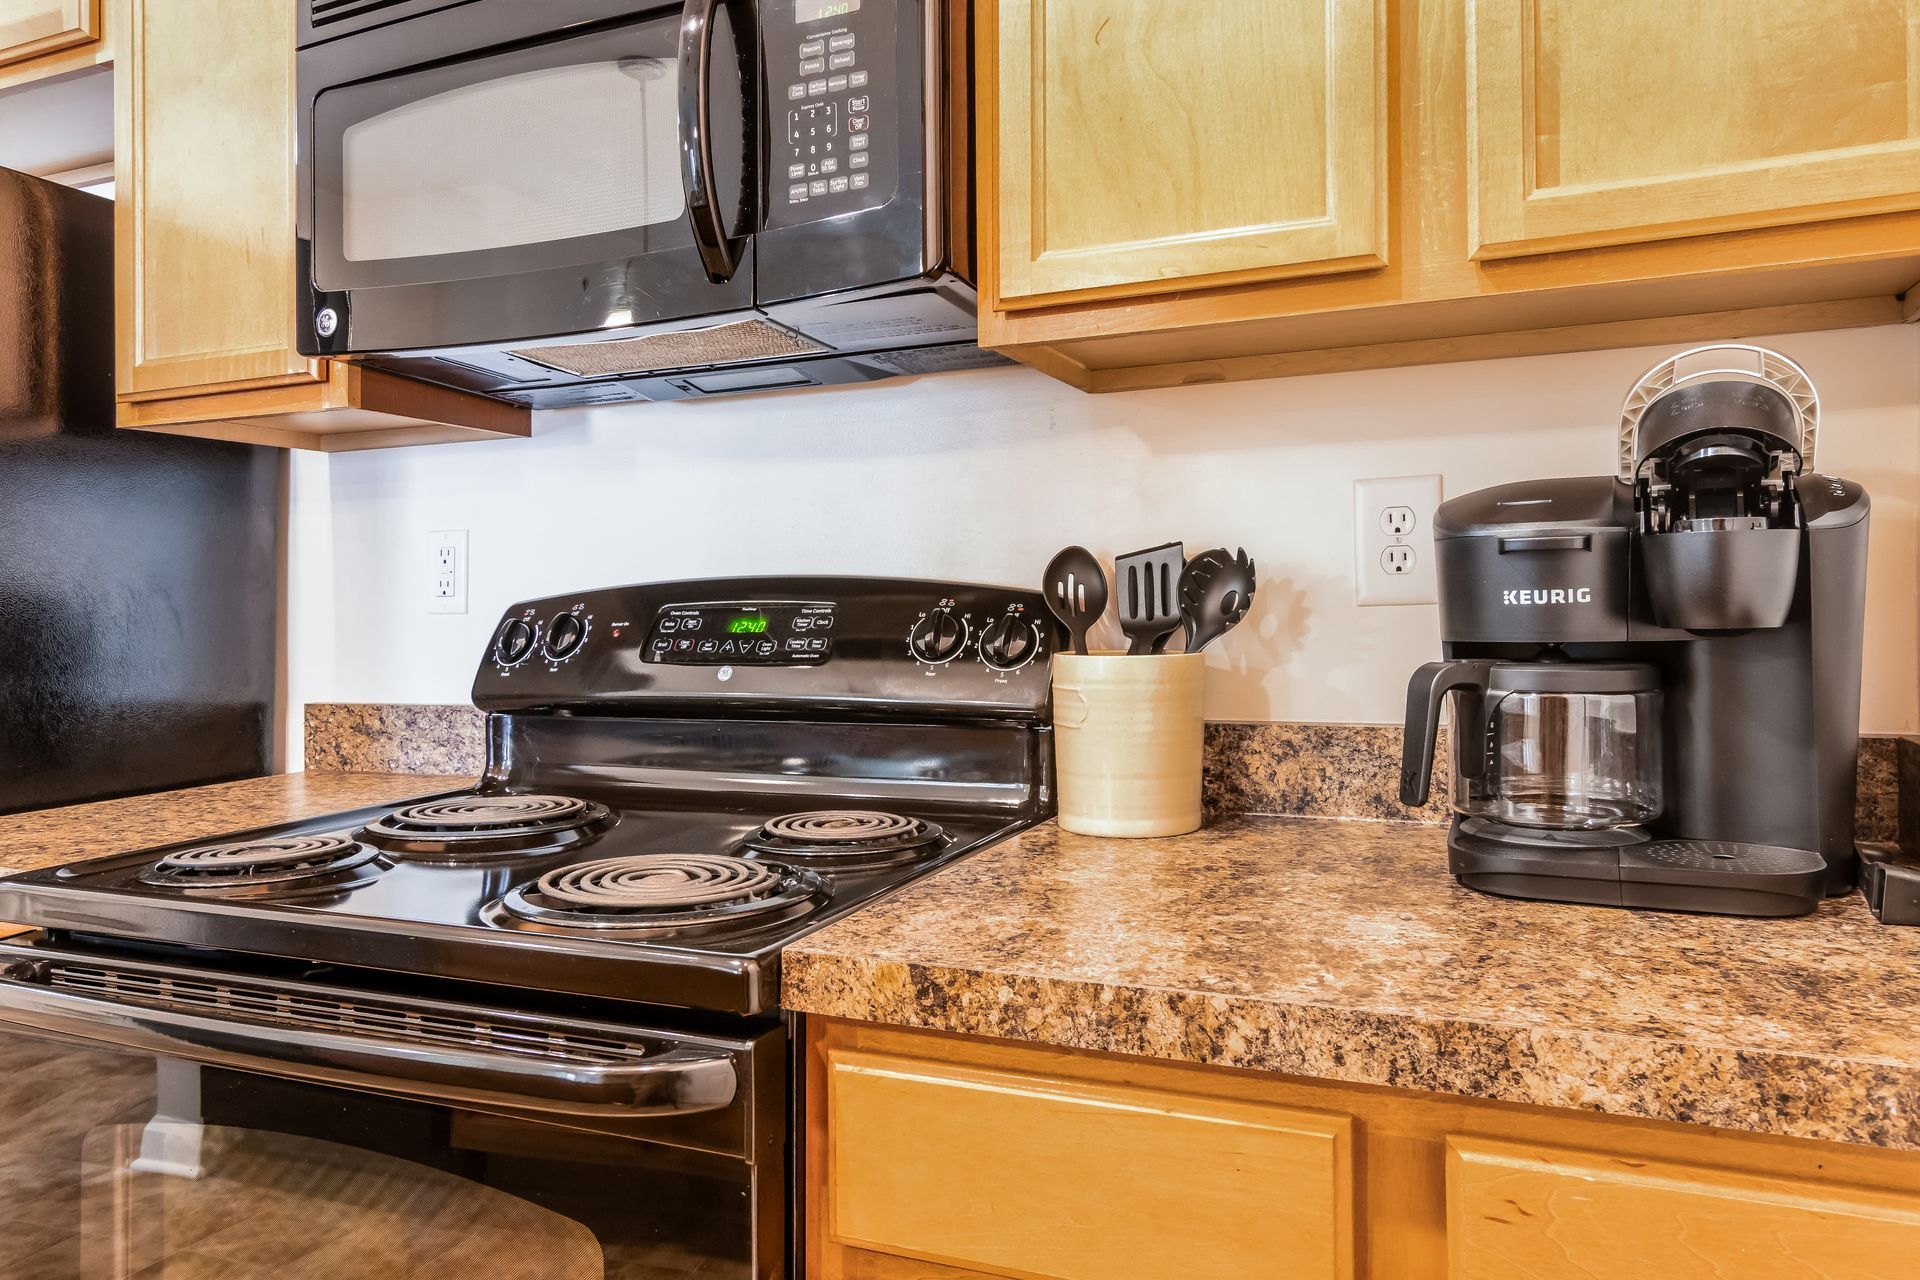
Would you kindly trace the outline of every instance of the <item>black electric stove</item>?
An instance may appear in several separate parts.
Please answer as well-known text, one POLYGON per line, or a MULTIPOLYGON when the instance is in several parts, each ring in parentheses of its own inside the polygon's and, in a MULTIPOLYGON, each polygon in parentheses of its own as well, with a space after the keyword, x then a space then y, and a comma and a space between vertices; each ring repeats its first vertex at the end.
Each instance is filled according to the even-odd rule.
MULTIPOLYGON (((715 580, 617 588, 515 605, 494 630, 474 685, 474 703, 489 713, 486 771, 472 789, 99 859, 0 880, 0 919, 39 926, 41 935, 0 947, 0 1032, 21 1031, 286 1081, 336 1098, 343 1089, 642 1139, 740 1161, 753 1230, 743 1275, 776 1276, 791 1243, 770 1217, 788 1166, 768 1163, 794 1101, 779 994, 779 954, 788 943, 987 843, 1041 820, 1053 809, 1048 660, 1060 638, 1038 595, 1016 589, 902 580, 797 578, 715 580)), ((715 1244, 695 1260, 742 1261, 715 1244)))
POLYGON ((27 874, 0 883, 0 918, 54 929, 755 1016, 777 1008, 780 948, 897 886, 1044 816, 1051 800, 1046 712, 1052 624, 1038 598, 1027 592, 939 583, 797 579, 712 581, 623 588, 515 606, 500 623, 475 683, 474 702, 491 712, 487 773, 471 791, 270 827, 27 874))

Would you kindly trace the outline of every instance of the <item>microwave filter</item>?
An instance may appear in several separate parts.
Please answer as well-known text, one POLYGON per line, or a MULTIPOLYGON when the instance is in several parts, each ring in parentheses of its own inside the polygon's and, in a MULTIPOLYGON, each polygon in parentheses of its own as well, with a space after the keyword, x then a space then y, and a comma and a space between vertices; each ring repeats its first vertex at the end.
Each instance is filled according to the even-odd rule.
POLYGON ((699 329, 671 332, 626 339, 518 349, 509 354, 577 377, 598 377, 654 372, 818 354, 829 348, 766 320, 750 320, 699 329))

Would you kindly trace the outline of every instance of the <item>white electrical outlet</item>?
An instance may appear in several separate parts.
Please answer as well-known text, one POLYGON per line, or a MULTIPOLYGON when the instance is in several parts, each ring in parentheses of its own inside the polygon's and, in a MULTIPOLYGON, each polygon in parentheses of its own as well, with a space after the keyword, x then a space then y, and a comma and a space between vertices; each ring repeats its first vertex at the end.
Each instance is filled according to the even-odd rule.
POLYGON ((443 530, 429 532, 428 612, 438 614, 465 614, 467 610, 468 530, 443 530))
POLYGON ((1434 475, 1359 480, 1354 483, 1355 538, 1355 597, 1361 606, 1437 603, 1432 534, 1433 517, 1441 498, 1441 476, 1434 475))

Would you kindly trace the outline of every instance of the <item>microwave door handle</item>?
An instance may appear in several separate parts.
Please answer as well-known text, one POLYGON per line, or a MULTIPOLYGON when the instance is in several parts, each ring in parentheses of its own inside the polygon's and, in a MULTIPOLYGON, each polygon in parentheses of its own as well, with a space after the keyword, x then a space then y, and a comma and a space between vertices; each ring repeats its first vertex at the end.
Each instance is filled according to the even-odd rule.
MULTIPOLYGON (((721 206, 712 148, 712 26, 723 0, 684 0, 680 29, 678 117, 682 181, 692 234, 708 277, 716 284, 730 280, 739 267, 741 241, 732 237, 721 206)), ((750 76, 742 75, 743 86, 752 82, 750 76)), ((750 157, 754 148, 750 145, 743 149, 750 157)), ((735 21, 736 35, 743 28, 735 21)), ((749 57, 743 48, 743 62, 749 57)))
POLYGON ((734 1059, 725 1050, 678 1047, 628 1063, 559 1063, 476 1048, 391 1040, 285 1025, 265 1025, 178 1009, 126 1003, 63 990, 36 979, 29 964, 0 967, 0 1027, 27 1029, 105 1047, 288 1078, 341 1085, 429 1101, 507 1106, 526 1112, 595 1116, 673 1116, 717 1110, 731 1105, 738 1089, 734 1059))

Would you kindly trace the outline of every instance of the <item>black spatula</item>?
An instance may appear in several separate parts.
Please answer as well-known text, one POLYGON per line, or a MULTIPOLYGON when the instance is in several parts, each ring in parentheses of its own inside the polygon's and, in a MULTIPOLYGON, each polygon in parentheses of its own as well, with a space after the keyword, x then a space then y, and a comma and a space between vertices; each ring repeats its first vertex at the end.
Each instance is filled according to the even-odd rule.
POLYGON ((1185 561, 1182 542, 1173 542, 1118 557, 1115 562, 1115 587, 1122 630, 1129 638, 1128 655, 1160 653, 1181 622, 1178 587, 1185 561))
POLYGON ((1048 607, 1070 633, 1074 653, 1088 655, 1087 633, 1104 612, 1108 598, 1108 585, 1098 560, 1083 547, 1069 546, 1056 555, 1046 568, 1043 584, 1043 591, 1048 607))

